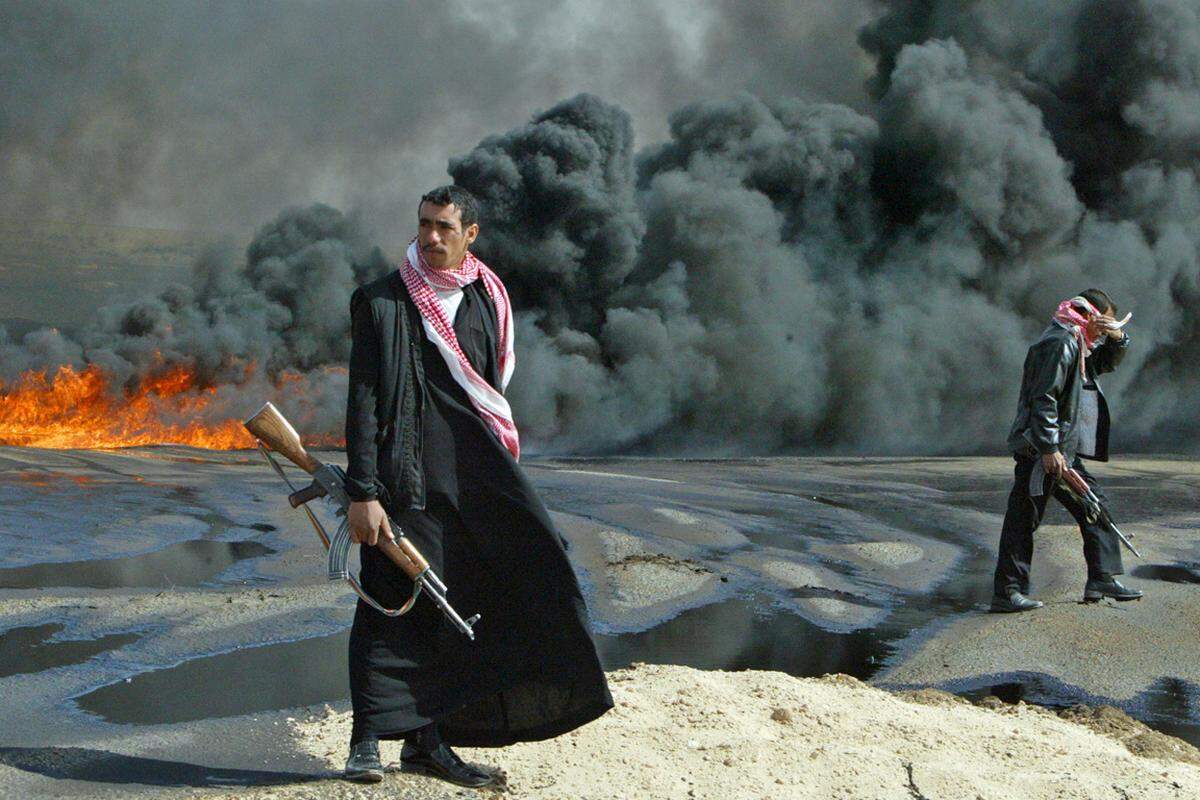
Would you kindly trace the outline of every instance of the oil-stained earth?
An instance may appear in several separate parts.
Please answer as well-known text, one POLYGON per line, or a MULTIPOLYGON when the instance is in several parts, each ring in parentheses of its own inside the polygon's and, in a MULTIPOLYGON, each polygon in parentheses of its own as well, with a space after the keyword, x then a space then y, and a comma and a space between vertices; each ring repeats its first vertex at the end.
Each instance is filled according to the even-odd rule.
MULTIPOLYGON (((1095 469, 1144 558, 1126 557, 1127 582, 1147 592, 1141 602, 1081 604, 1084 574, 1079 535, 1066 513, 1054 504, 1036 538, 1033 592, 1047 607, 1022 615, 987 615, 994 551, 1011 477, 1010 458, 778 458, 716 460, 614 459, 530 459, 525 465, 569 544, 607 669, 618 670, 639 662, 685 665, 706 670, 777 670, 800 678, 840 672, 895 691, 934 687, 993 704, 1026 702, 1054 708, 1114 706, 1155 729, 1200 744, 1200 540, 1200 465, 1180 458, 1123 458, 1095 469)), ((16 796, 183 796, 231 787, 292 786, 327 777, 339 757, 297 745, 296 727, 346 710, 345 642, 355 599, 344 584, 326 582, 323 548, 303 516, 286 505, 287 488, 257 454, 163 447, 110 451, 0 450, 0 680, 5 722, 0 728, 0 794, 16 796)), ((1126 714, 1070 711, 1092 727, 1135 730, 1126 714)))

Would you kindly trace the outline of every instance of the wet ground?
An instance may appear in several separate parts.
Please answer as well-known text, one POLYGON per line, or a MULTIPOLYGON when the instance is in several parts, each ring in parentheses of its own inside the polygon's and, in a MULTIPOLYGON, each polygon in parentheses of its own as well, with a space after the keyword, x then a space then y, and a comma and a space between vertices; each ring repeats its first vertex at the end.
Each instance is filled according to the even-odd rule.
MULTIPOLYGON (((1024 702, 1055 709, 1069 708, 1078 705, 1097 706, 1114 705, 1112 698, 1097 695, 1044 674, 1013 673, 977 677, 965 681, 951 682, 941 687, 973 700, 993 696, 1009 704, 1024 702)), ((1128 705, 1137 708, 1140 720, 1155 729, 1200 746, 1200 686, 1179 679, 1163 677, 1136 697, 1128 705)))
POLYGON ((85 663, 95 656, 120 648, 138 639, 138 634, 114 634, 92 639, 69 641, 49 641, 53 636, 64 629, 63 625, 51 623, 10 629, 0 636, 0 678, 21 674, 35 674, 49 669, 85 663))
POLYGON ((270 555, 275 550, 258 542, 248 541, 227 542, 206 540, 190 540, 169 545, 159 550, 139 555, 75 561, 43 563, 0 569, 0 588, 30 589, 60 587, 121 588, 148 587, 173 588, 183 586, 197 586, 220 581, 219 576, 238 562, 270 555))
MULTIPOLYGON (((1097 471, 1148 558, 1131 566, 1131 580, 1149 591, 1136 616, 1192 620, 1191 644, 1150 655, 1107 646, 1120 608, 1078 609, 1066 596, 1080 564, 1062 509, 1050 511, 1035 565, 1035 581, 1064 595, 1040 617, 987 615, 993 549, 1011 473, 1011 461, 996 459, 531 460, 527 467, 568 541, 595 624, 602 658, 609 668, 644 660, 716 669, 773 669, 804 676, 840 672, 897 686, 929 685, 1056 706, 1079 702, 1116 704, 1159 729, 1200 744, 1195 597, 1200 550, 1193 536, 1200 483, 1190 462, 1140 460, 1121 471, 1097 471), (1070 669, 1069 658, 1051 659, 1059 624, 1096 635, 1072 646, 1109 665, 1089 673, 1070 669), (1029 658, 1008 657, 999 642, 1029 637, 1029 658)), ((107 453, 0 449, 0 689, 19 723, 0 732, 0 764, 25 764, 46 747, 69 765, 74 748, 203 761, 234 774, 263 766, 228 746, 231 734, 251 732, 277 709, 345 701, 345 644, 353 597, 341 585, 324 583, 321 547, 301 516, 287 507, 279 479, 251 454, 153 448, 107 453)), ((80 793, 87 782, 34 770, 26 789, 80 793)), ((275 771, 311 769, 298 755, 278 751, 265 759, 275 771)))

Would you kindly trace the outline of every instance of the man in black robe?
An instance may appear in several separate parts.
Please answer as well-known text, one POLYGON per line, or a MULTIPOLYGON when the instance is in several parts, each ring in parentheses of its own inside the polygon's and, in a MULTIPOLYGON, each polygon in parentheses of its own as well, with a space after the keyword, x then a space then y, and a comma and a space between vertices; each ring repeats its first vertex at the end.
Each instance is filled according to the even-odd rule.
POLYGON ((1123 573, 1119 539, 1113 532, 1087 519, 1086 510, 1078 499, 1057 482, 1069 465, 1084 479, 1103 504, 1108 499, 1081 459, 1108 461, 1109 411, 1096 376, 1113 370, 1124 358, 1130 339, 1115 321, 1116 307, 1106 292, 1093 288, 1061 304, 1050 325, 1030 348, 1026 357, 1016 417, 1007 442, 1015 460, 1015 483, 1008 500, 998 551, 991 611, 1018 612, 1040 608, 1044 603, 1028 597, 1034 533, 1043 517, 1051 491, 1080 525, 1087 573, 1083 599, 1091 602, 1107 597, 1119 600, 1137 599, 1143 594, 1120 583, 1115 576, 1123 573))
POLYGON ((419 206, 418 233, 401 268, 355 291, 351 301, 352 340, 346 432, 351 536, 361 544, 362 582, 367 592, 386 606, 398 607, 412 591, 408 578, 374 547, 380 537, 394 537, 388 517, 408 535, 449 587, 449 600, 463 616, 480 613, 473 642, 447 622, 433 603, 422 598, 402 617, 387 617, 359 601, 348 648, 354 722, 345 777, 365 781, 382 780, 378 740, 405 739, 401 766, 468 786, 486 786, 495 776, 461 761, 449 745, 496 746, 557 736, 601 715, 613 705, 587 623, 585 606, 561 539, 531 484, 517 465, 516 430, 501 394, 512 368, 512 314, 500 280, 467 250, 479 232, 477 201, 465 189, 450 185, 425 194, 419 206))

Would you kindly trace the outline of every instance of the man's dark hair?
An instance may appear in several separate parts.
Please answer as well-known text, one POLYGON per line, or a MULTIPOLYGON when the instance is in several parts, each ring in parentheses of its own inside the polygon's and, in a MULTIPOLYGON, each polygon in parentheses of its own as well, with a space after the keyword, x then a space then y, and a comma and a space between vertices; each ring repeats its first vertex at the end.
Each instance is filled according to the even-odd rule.
POLYGON ((461 211, 461 222, 463 230, 479 221, 480 207, 478 200, 465 188, 455 185, 446 185, 431 190, 422 195, 420 203, 429 202, 438 206, 454 205, 461 211))
POLYGON ((1102 290, 1095 288, 1090 288, 1078 295, 1085 299, 1102 314, 1111 309, 1111 313, 1115 316, 1117 313, 1117 308, 1107 293, 1102 290))

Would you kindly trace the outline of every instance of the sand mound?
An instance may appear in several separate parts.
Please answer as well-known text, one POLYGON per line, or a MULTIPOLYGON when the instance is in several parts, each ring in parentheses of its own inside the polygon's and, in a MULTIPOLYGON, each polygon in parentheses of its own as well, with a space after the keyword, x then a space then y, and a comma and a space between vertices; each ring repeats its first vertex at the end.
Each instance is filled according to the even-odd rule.
MULTIPOLYGON (((1195 749, 1162 746, 1172 741, 1111 710, 1076 710, 1059 715, 1031 705, 981 707, 938 691, 890 694, 843 675, 804 680, 772 672, 707 672, 683 667, 642 665, 610 674, 617 707, 598 722, 558 739, 497 750, 462 750, 468 760, 501 767, 507 775, 507 798, 636 798, 646 800, 701 798, 964 798, 968 800, 1134 798, 1182 798, 1200 796, 1200 767, 1187 763, 1195 749)), ((439 797, 494 796, 497 792, 464 792, 421 777, 395 773, 377 787, 357 787, 336 780, 257 791, 253 797, 439 797)), ((332 710, 293 723, 296 745, 340 768, 349 729, 349 714, 332 710)), ((398 758, 399 744, 384 743, 384 760, 398 758)))
POLYGON ((1180 761, 1200 766, 1200 750, 1188 743, 1150 728, 1143 723, 1132 718, 1119 709, 1109 706, 1095 707, 1080 706, 1058 712, 1059 716, 1089 728, 1123 743, 1130 752, 1143 757, 1180 761))

